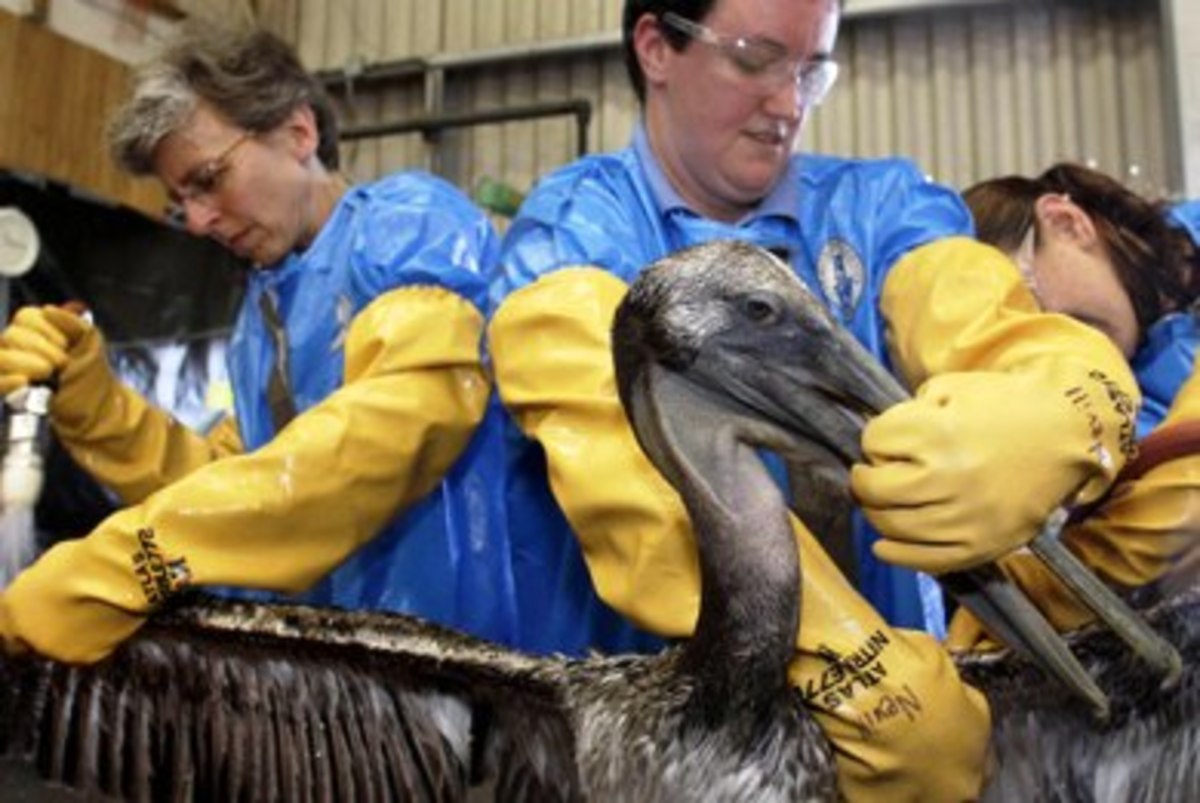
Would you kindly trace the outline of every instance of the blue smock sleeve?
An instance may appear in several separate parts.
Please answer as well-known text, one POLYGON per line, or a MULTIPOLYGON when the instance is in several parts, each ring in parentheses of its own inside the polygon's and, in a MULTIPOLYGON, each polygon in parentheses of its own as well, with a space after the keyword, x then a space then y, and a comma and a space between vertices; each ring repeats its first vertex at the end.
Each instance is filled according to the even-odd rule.
POLYGON ((644 266, 666 250, 659 243, 661 237, 646 210, 648 202, 624 176, 629 167, 618 163, 618 156, 591 158, 567 167, 544 180, 524 204, 505 237, 500 254, 501 273, 492 291, 493 301, 497 303, 513 291, 525 286, 550 271, 569 266, 597 266, 629 283, 644 266))
POLYGON ((352 257, 356 266, 352 289, 363 298, 369 299, 396 287, 427 285, 445 287, 470 301, 482 312, 487 312, 487 274, 495 263, 499 249, 492 226, 484 214, 456 189, 441 179, 422 173, 405 173, 381 186, 364 210, 356 235, 352 257))

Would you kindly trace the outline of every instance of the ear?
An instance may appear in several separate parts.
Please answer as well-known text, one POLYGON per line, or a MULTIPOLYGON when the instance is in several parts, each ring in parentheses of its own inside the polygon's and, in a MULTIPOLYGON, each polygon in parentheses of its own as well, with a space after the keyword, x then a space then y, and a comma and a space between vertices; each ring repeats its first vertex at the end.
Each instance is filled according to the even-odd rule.
POLYGON ((1065 194, 1044 194, 1035 201, 1035 213, 1043 233, 1052 237, 1064 238, 1083 248, 1090 248, 1097 243, 1098 234, 1094 223, 1089 215, 1065 194))
POLYGON ((633 32, 633 45, 645 78, 647 86, 662 84, 667 78, 669 60, 674 51, 664 36, 657 19, 653 14, 645 13, 638 19, 633 32))
POLYGON ((319 144, 319 135, 315 114, 312 108, 306 104, 298 107, 291 112, 280 129, 286 137, 287 144, 290 152, 301 162, 306 162, 315 155, 319 144))

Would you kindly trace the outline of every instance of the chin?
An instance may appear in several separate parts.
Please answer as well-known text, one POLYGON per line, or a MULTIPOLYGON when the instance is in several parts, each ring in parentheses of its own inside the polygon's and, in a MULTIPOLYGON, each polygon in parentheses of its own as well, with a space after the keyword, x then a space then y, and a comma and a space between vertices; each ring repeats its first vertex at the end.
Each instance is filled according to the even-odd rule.
POLYGON ((772 187, 786 169, 792 152, 781 147, 777 148, 772 148, 769 153, 760 153, 746 165, 741 174, 742 181, 747 188, 752 185, 772 187))
POLYGON ((783 164, 779 164, 776 169, 751 176, 745 176, 736 183, 736 192, 747 205, 757 204, 773 190, 783 174, 783 164))
POLYGON ((252 249, 250 253, 246 254, 243 258, 252 263, 257 267, 271 267, 282 261, 287 256, 286 252, 280 253, 275 249, 264 246, 260 246, 252 249))

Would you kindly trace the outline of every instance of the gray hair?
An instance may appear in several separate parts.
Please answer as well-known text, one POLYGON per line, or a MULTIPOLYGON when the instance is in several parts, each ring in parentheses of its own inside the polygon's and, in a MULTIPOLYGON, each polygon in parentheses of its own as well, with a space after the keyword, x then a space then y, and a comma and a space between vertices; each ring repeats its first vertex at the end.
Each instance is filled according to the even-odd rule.
POLYGON ((152 174, 154 153, 161 140, 187 123, 202 100, 235 124, 251 132, 267 133, 285 122, 296 109, 308 106, 315 115, 319 138, 317 156, 329 170, 338 168, 337 121, 332 104, 319 81, 304 69, 292 48, 276 36, 262 29, 234 30, 203 23, 190 23, 165 51, 137 71, 132 96, 112 117, 107 131, 112 158, 124 169, 136 175, 152 174))

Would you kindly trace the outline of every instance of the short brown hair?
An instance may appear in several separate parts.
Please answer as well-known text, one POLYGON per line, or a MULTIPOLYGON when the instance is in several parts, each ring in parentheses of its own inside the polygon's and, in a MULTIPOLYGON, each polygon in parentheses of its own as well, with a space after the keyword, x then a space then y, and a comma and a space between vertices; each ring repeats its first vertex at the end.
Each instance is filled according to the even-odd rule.
POLYGON ((131 98, 114 115, 108 129, 109 146, 116 162, 131 173, 146 174, 153 171, 153 153, 163 138, 187 122, 200 100, 210 104, 217 112, 248 131, 265 133, 282 124, 295 109, 308 105, 315 115, 319 139, 317 156, 328 169, 337 169, 339 163, 337 117, 321 83, 304 68, 290 45, 263 29, 230 29, 207 23, 191 22, 162 54, 138 70, 131 98))

